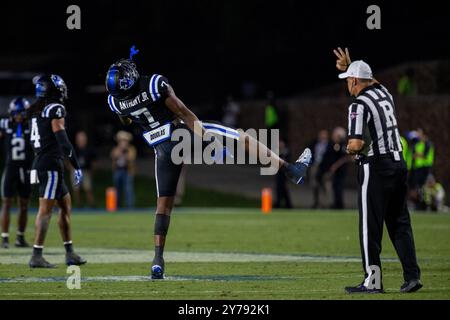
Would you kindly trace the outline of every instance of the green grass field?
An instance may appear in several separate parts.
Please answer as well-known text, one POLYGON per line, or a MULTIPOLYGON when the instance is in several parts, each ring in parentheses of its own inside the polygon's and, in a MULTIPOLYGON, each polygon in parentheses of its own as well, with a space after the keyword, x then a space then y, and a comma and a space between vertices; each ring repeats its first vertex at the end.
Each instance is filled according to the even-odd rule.
POLYGON ((73 217, 73 238, 76 250, 88 259, 88 264, 81 268, 81 289, 69 290, 66 286, 67 273, 63 261, 63 250, 56 225, 56 218, 52 221, 46 245, 46 257, 51 262, 58 263, 58 268, 51 270, 32 270, 27 267, 30 249, 0 249, 0 299, 450 299, 450 215, 414 214, 412 218, 419 261, 422 269, 424 288, 419 292, 407 295, 398 293, 402 280, 402 270, 385 232, 383 259, 383 281, 387 293, 383 295, 351 296, 344 294, 343 286, 358 284, 362 279, 357 228, 357 215, 355 211, 334 212, 330 211, 275 211, 266 216, 254 209, 179 209, 174 212, 166 249, 166 280, 153 281, 148 279, 152 250, 153 213, 139 212, 103 213, 75 213, 73 217))

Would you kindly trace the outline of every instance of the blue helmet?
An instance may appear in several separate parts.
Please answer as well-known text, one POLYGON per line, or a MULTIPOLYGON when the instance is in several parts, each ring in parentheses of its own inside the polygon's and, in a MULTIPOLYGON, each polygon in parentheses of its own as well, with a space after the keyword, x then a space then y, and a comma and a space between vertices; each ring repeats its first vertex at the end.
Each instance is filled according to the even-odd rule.
POLYGON ((42 75, 32 80, 35 86, 36 97, 47 98, 53 98, 63 102, 68 99, 68 90, 66 85, 64 81, 60 76, 53 74, 46 75, 42 75))
POLYGON ((18 114, 23 113, 30 107, 30 104, 28 100, 22 97, 18 97, 14 99, 10 102, 10 103, 8 111, 11 117, 12 116, 13 117, 18 114))
POLYGON ((127 96, 133 91, 131 91, 138 82, 139 78, 139 74, 136 67, 135 63, 130 59, 121 59, 115 63, 110 66, 106 75, 105 85, 108 93, 114 97, 118 98, 122 98, 127 96))

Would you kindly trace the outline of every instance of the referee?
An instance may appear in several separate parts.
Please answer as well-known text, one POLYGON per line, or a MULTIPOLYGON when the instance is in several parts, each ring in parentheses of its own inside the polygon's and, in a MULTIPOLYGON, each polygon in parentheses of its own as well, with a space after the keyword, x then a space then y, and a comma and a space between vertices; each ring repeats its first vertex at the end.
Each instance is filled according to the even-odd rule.
POLYGON ((422 286, 420 279, 420 270, 417 262, 414 241, 409 212, 406 204, 407 186, 407 171, 405 162, 402 156, 402 149, 393 99, 388 90, 373 78, 371 69, 368 64, 361 60, 351 63, 348 49, 343 50, 339 48, 333 51, 337 57, 337 68, 341 71, 346 71, 338 75, 340 79, 346 79, 349 94, 355 98, 349 108, 348 123, 348 129, 349 139, 347 147, 347 152, 356 156, 358 167, 358 174, 359 194, 358 198, 359 214, 359 226, 360 240, 363 268, 365 274, 363 282, 356 287, 345 287, 346 293, 383 293, 380 258, 383 227, 385 221, 388 232, 402 265, 405 283, 400 288, 401 292, 413 292, 419 290, 422 286))

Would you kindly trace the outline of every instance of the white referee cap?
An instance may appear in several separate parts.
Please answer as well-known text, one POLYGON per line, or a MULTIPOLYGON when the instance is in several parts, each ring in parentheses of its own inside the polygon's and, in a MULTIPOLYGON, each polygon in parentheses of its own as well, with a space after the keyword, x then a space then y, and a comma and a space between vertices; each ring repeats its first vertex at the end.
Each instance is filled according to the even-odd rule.
POLYGON ((359 60, 351 63, 348 68, 346 72, 342 73, 337 76, 341 79, 344 79, 350 77, 365 79, 373 79, 372 71, 369 65, 365 62, 361 60, 359 60))

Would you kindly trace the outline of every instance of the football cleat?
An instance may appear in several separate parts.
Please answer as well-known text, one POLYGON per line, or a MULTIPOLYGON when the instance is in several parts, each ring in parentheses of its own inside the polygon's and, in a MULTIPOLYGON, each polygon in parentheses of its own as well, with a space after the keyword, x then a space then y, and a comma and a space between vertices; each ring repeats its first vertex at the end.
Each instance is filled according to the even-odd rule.
POLYGON ((39 255, 33 255, 30 260, 29 263, 30 268, 54 268, 57 266, 55 265, 50 263, 43 258, 43 256, 39 255))
POLYGON ((294 183, 297 184, 301 184, 304 176, 306 175, 307 170, 310 165, 312 161, 312 153, 310 149, 306 148, 294 164, 288 164, 286 168, 285 169, 285 173, 288 178, 294 183))
POLYGON ((27 248, 31 246, 26 242, 27 241, 23 238, 25 237, 17 237, 15 243, 15 247, 23 248, 27 248))
POLYGON ((373 294, 384 293, 384 292, 383 288, 379 289, 373 288, 375 289, 370 289, 363 285, 365 284, 361 283, 360 285, 353 287, 345 287, 345 291, 349 294, 373 294))
POLYGON ((1 247, 7 249, 9 248, 9 239, 6 237, 2 237, 2 243, 1 247))
POLYGON ((78 266, 87 263, 87 260, 84 259, 75 253, 73 252, 68 252, 70 253, 66 253, 66 265, 70 266, 71 265, 76 265, 78 266))
POLYGON ((423 286, 423 285, 419 279, 412 279, 414 280, 405 281, 403 285, 401 286, 400 291, 400 292, 405 293, 410 293, 415 292, 422 288, 423 286))
POLYGON ((164 279, 164 273, 163 268, 159 265, 153 265, 151 269, 151 279, 164 279))

